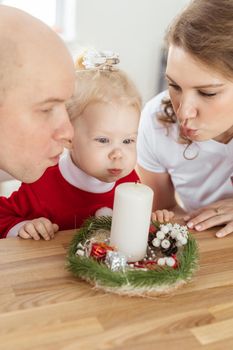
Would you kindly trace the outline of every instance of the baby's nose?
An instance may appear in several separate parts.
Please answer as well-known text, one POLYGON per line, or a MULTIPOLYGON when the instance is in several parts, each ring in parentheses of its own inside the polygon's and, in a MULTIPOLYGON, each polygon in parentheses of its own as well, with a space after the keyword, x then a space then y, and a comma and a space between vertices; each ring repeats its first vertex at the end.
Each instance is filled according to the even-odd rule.
POLYGON ((109 158, 112 160, 121 158, 122 156, 122 152, 120 148, 117 148, 113 150, 109 153, 109 158))

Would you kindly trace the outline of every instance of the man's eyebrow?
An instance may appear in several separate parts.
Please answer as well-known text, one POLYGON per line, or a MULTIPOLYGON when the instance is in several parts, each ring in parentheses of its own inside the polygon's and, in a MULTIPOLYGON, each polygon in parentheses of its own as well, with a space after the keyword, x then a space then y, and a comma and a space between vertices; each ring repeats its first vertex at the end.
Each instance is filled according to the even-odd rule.
POLYGON ((41 101, 36 103, 36 105, 41 105, 49 103, 64 103, 64 100, 63 99, 55 98, 49 98, 45 100, 43 100, 41 101))
MULTIPOLYGON (((212 88, 224 86, 224 84, 222 83, 218 83, 214 84, 207 84, 195 86, 193 88, 199 89, 202 88, 208 88, 212 87, 212 88)), ((167 74, 166 73, 166 78, 167 78, 173 83, 177 85, 179 85, 167 74)))

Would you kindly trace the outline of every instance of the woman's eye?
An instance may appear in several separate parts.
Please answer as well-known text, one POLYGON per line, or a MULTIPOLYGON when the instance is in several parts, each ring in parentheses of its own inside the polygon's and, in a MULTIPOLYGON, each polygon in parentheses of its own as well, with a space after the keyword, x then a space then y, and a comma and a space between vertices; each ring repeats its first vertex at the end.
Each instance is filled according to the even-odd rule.
POLYGON ((135 142, 135 140, 133 139, 126 139, 122 142, 125 144, 130 144, 135 142))
POLYGON ((182 89, 177 85, 172 83, 168 83, 168 86, 173 89, 177 91, 180 91, 182 89))
POLYGON ((216 96, 216 93, 209 93, 201 91, 199 91, 199 94, 202 96, 207 97, 211 97, 216 96))
POLYGON ((108 141, 110 140, 104 137, 99 137, 101 138, 97 138, 94 140, 100 143, 104 143, 103 144, 110 142, 108 141))

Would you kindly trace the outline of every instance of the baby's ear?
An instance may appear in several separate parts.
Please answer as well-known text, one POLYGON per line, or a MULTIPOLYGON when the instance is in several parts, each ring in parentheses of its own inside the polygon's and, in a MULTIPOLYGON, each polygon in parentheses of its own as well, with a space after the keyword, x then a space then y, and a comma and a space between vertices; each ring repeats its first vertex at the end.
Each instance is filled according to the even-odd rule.
POLYGON ((73 140, 65 140, 63 143, 63 145, 65 149, 65 150, 69 150, 72 149, 73 146, 72 141, 73 140))
POLYGON ((96 218, 97 217, 104 216, 110 216, 112 217, 113 210, 111 208, 105 207, 101 207, 103 208, 99 208, 95 213, 96 218))

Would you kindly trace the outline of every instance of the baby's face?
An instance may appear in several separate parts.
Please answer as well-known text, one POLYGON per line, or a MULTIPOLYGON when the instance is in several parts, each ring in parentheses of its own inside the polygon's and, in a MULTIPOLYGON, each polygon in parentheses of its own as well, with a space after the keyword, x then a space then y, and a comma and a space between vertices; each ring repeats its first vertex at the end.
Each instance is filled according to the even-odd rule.
POLYGON ((102 103, 98 102, 89 105, 85 110, 82 115, 73 121, 74 131, 73 147, 71 153, 73 161, 78 167, 89 175, 105 182, 113 182, 127 175, 134 169, 136 162, 136 145, 137 133, 140 115, 136 108, 114 102, 110 103, 102 103))

